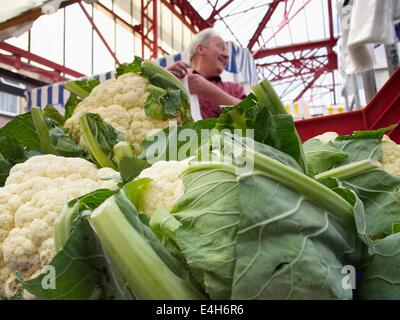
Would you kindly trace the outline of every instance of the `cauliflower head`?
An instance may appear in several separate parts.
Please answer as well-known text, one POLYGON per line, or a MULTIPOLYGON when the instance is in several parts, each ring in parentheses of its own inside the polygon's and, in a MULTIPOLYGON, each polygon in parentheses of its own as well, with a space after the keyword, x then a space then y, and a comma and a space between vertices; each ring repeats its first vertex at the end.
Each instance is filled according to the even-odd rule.
MULTIPOLYGON (((157 131, 168 127, 169 121, 159 120, 146 115, 144 107, 146 100, 150 94, 149 85, 149 81, 141 75, 130 72, 122 75, 115 79, 111 79, 104 82, 95 87, 87 98, 84 99, 76 108, 72 116, 65 123, 65 127, 69 129, 72 137, 77 143, 84 144, 84 142, 81 138, 82 135, 79 120, 82 114, 87 112, 99 114, 102 119, 110 124, 116 129, 124 134, 127 141, 134 145, 136 152, 140 153, 141 149, 140 144, 147 136, 157 131)), ((182 120, 171 118, 180 125, 182 120)))
POLYGON ((143 207, 142 209, 146 215, 151 216, 154 214, 157 209, 163 209, 170 211, 177 200, 184 194, 185 190, 183 182, 180 176, 189 166, 190 158, 180 161, 159 161, 155 163, 150 167, 143 170, 137 178, 137 179, 144 178, 148 178, 152 179, 148 191, 144 194, 143 207))
POLYGON ((10 296, 15 278, 14 272, 19 271, 28 279, 39 273, 45 265, 49 263, 55 254, 53 235, 53 224, 67 201, 100 188, 116 189, 118 184, 118 173, 109 168, 98 169, 93 163, 80 158, 69 158, 52 155, 41 155, 32 157, 25 162, 14 166, 11 170, 4 187, 0 188, 0 296, 10 296))

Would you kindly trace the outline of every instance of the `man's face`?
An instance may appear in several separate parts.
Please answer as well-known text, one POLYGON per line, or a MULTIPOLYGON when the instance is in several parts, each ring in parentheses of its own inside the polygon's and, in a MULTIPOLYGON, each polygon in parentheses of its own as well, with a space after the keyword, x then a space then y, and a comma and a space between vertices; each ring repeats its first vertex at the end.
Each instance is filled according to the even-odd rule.
POLYGON ((228 50, 225 43, 221 37, 212 37, 210 41, 208 46, 206 47, 201 46, 200 52, 203 56, 204 60, 203 61, 209 65, 209 70, 215 72, 215 76, 219 75, 223 72, 224 68, 228 61, 229 56, 228 54, 228 50))

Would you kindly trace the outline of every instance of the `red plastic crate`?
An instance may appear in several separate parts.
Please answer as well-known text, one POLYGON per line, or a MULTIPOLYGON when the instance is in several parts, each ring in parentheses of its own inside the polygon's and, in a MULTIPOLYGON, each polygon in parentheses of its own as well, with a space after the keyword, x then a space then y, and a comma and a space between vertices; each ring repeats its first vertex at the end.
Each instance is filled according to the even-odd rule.
MULTIPOLYGON (((400 67, 389 79, 365 108, 350 112, 301 120, 295 122, 298 131, 302 141, 305 141, 315 136, 328 131, 334 131, 340 134, 350 134, 356 130, 372 130, 400 123, 400 67)), ((392 140, 396 141, 400 145, 400 124, 395 129, 388 133, 392 140)))

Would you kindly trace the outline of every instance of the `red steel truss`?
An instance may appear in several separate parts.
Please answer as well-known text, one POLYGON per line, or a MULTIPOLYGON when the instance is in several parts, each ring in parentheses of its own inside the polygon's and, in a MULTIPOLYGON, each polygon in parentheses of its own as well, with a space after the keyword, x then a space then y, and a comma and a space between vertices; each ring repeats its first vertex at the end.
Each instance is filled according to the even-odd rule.
MULTIPOLYGON (((329 21, 329 38, 316 41, 311 41, 303 43, 295 44, 289 46, 270 49, 265 48, 266 44, 271 40, 283 29, 288 27, 290 21, 304 10, 311 0, 300 1, 302 5, 295 12, 291 12, 294 2, 299 0, 272 0, 266 8, 265 14, 248 42, 247 47, 253 51, 253 55, 256 61, 259 73, 263 78, 267 78, 274 82, 280 82, 285 81, 289 83, 289 87, 294 80, 301 80, 303 88, 294 100, 299 100, 307 93, 311 93, 311 99, 315 91, 322 88, 326 89, 333 94, 335 101, 335 81, 333 72, 337 69, 337 56, 333 50, 338 40, 334 38, 332 8, 332 0, 322 0, 327 2, 329 21), (262 40, 262 32, 266 28, 272 17, 277 11, 278 6, 284 7, 284 14, 282 21, 277 30, 266 40, 262 40), (332 80, 332 85, 328 87, 318 84, 322 76, 331 72, 332 80), (269 62, 268 56, 274 56, 273 62, 269 62), (258 42, 258 50, 253 49, 258 42)), ((184 0, 180 1, 166 0, 161 2, 173 2, 177 4, 182 12, 191 12, 185 17, 196 15, 191 21, 196 21, 196 28, 203 29, 214 24, 218 18, 230 29, 224 20, 224 13, 228 11, 230 7, 239 2, 239 0, 229 0, 220 5, 218 0, 213 1, 207 0, 212 9, 210 16, 202 21, 201 17, 199 18, 197 13, 193 13, 193 8, 189 2, 184 0)), ((284 93, 289 92, 286 89, 284 93)))
MULTIPOLYGON (((302 6, 292 15, 287 11, 288 1, 284 0, 285 14, 279 27, 259 48, 252 53, 257 63, 259 74, 264 78, 270 79, 273 82, 282 82, 288 86, 284 91, 283 96, 291 91, 294 80, 301 80, 303 87, 299 93, 293 100, 296 101, 301 99, 307 92, 311 93, 310 100, 313 100, 314 90, 324 88, 333 94, 334 103, 336 103, 335 82, 334 71, 338 68, 337 61, 337 56, 333 49, 338 41, 334 37, 333 25, 332 0, 323 0, 327 2, 329 21, 329 38, 318 41, 307 42, 269 49, 265 48, 267 43, 275 37, 290 21, 306 7, 310 0, 304 1, 302 6), (322 76, 327 73, 331 73, 332 79, 332 85, 328 87, 316 84, 322 76)), ((269 22, 277 7, 283 1, 275 0, 270 5, 264 17, 256 31, 249 42, 248 47, 251 50, 257 41, 260 45, 260 37, 262 32, 269 22)))
MULTIPOLYGON (((266 78, 273 82, 280 82, 284 81, 288 88, 283 93, 290 93, 289 89, 295 79, 301 79, 304 87, 293 101, 301 99, 304 94, 315 86, 315 83, 320 79, 323 74, 332 73, 337 69, 337 56, 333 51, 331 46, 332 40, 328 40, 311 42, 307 43, 303 43, 295 45, 263 50, 258 52, 261 58, 257 66, 262 78, 266 78)), ((332 86, 328 91, 335 94, 334 88, 335 84, 333 80, 332 86)), ((336 44, 337 39, 333 39, 333 43, 336 44)))
POLYGON ((318 41, 313 41, 302 43, 295 44, 287 46, 268 49, 263 49, 254 54, 254 58, 257 60, 269 56, 277 55, 286 53, 306 50, 317 49, 325 47, 327 48, 332 47, 336 45, 338 38, 331 40, 330 39, 318 41))
POLYGON ((46 78, 47 82, 57 82, 61 81, 66 80, 66 76, 77 78, 85 76, 85 75, 61 65, 41 57, 32 53, 9 44, 5 42, 0 42, 0 50, 6 51, 8 54, 0 54, 0 62, 4 64, 9 65, 13 67, 17 70, 22 70, 39 75, 46 78), (44 67, 35 66, 28 62, 24 62, 23 59, 31 61, 44 67))
POLYGON ((336 55, 325 53, 318 55, 314 52, 306 51, 301 51, 291 55, 285 54, 279 54, 279 61, 261 63, 257 65, 262 72, 262 75, 273 82, 291 79, 300 77, 303 75, 307 75, 315 73, 322 66, 326 67, 326 70, 332 71, 337 68, 337 62, 336 55))
MULTIPOLYGON (((300 99, 304 95, 313 94, 322 88, 334 93, 335 82, 333 71, 337 69, 337 57, 333 50, 337 40, 334 38, 332 10, 332 0, 320 0, 327 3, 329 19, 329 38, 303 43, 296 43, 289 46, 273 48, 266 48, 267 44, 283 29, 288 27, 290 21, 303 10, 311 0, 269 0, 271 2, 260 4, 265 12, 255 31, 249 38, 247 46, 253 53, 259 73, 262 77, 267 78, 276 83, 286 83, 290 86, 295 81, 301 80, 301 89, 296 99, 300 99), (277 15, 277 8, 283 8, 284 15, 279 17, 282 21, 273 34, 266 40, 262 37, 262 33, 271 22, 271 18, 277 15), (328 87, 321 85, 321 79, 330 73, 332 77, 332 86, 328 87), (295 12, 291 12, 293 4, 297 1, 302 5, 295 12)), ((101 9, 113 18, 121 22, 142 39, 142 56, 146 58, 155 58, 159 56, 169 54, 159 45, 158 22, 158 16, 161 4, 165 6, 176 16, 194 33, 211 26, 217 21, 221 21, 232 32, 224 18, 232 16, 233 8, 242 4, 241 0, 207 0, 208 5, 212 8, 208 17, 202 17, 192 5, 194 1, 184 0, 141 0, 141 20, 139 25, 133 25, 131 21, 126 21, 100 2, 95 2, 94 6, 101 9)), ((10 55, 0 55, 0 62, 5 63, 24 70, 29 70, 53 81, 57 81, 65 76, 75 77, 84 75, 36 56, 27 51, 15 53, 16 48, 8 47, 10 55), (38 57, 45 69, 44 69, 29 65, 30 60, 36 62, 38 57), (22 62, 19 57, 26 57, 29 61, 22 62), (51 71, 45 70, 50 67, 51 71)), ((0 24, 0 30, 34 19, 42 14, 36 10, 0 24)), ((87 11, 86 15, 97 33, 117 64, 119 60, 94 23, 87 11)), ((80 0, 63 2, 62 7, 78 2, 85 12, 80 0)), ((5 43, 0 43, 3 47, 9 45, 5 43)), ((244 7, 243 12, 250 10, 244 7)), ((240 14, 237 10, 234 14, 240 14)))

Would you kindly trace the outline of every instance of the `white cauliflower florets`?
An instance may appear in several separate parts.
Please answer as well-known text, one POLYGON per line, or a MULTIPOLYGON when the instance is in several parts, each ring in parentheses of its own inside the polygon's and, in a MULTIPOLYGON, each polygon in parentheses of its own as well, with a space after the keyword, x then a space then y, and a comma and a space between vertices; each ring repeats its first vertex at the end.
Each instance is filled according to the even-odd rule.
POLYGON ((81 158, 68 158, 52 155, 41 155, 30 158, 24 163, 15 165, 12 169, 4 187, 0 188, 0 296, 11 292, 11 287, 12 272, 19 271, 27 278, 31 278, 50 262, 55 253, 53 237, 53 224, 67 201, 100 188, 116 189, 118 182, 118 173, 109 168, 99 169, 93 164, 81 158))
MULTIPOLYGON (((102 119, 110 124, 116 129, 124 133, 127 141, 134 145, 136 152, 141 152, 140 143, 149 135, 151 130, 160 130, 168 127, 168 122, 147 117, 144 110, 144 105, 149 93, 148 87, 149 83, 147 79, 139 75, 132 73, 126 73, 115 79, 108 80, 95 87, 88 97, 83 100, 76 108, 73 115, 65 123, 65 127, 69 129, 74 140, 82 145, 81 132, 79 119, 83 113, 87 112, 99 114, 102 119)), ((174 119, 179 123, 179 119, 174 119)))
POLYGON ((145 193, 143 201, 144 205, 143 210, 146 215, 151 216, 154 214, 157 209, 163 209, 170 211, 177 200, 183 195, 185 191, 183 182, 180 178, 181 173, 189 166, 190 159, 179 161, 159 161, 155 163, 150 167, 143 170, 137 178, 137 179, 144 178, 151 178, 152 180, 150 184, 149 190, 145 193))
POLYGON ((381 161, 383 169, 390 173, 391 175, 395 176, 400 177, 400 145, 399 145, 392 141, 389 137, 385 135, 381 141, 380 145, 382 149, 383 153, 383 155, 381 161))
POLYGON ((7 281, 11 274, 11 272, 5 263, 2 255, 1 244, 0 247, 0 298, 3 296, 7 296, 6 292, 6 288, 5 286, 7 281))

